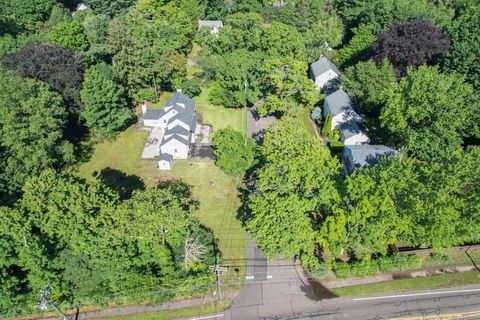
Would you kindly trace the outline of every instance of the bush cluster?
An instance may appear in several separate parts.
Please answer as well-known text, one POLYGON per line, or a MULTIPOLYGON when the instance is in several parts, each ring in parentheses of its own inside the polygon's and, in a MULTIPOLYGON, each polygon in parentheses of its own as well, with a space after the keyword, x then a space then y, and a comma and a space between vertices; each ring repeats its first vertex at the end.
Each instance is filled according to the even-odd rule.
POLYGON ((374 275, 380 272, 385 273, 396 271, 403 271, 421 268, 422 264, 421 256, 415 255, 407 255, 396 253, 390 256, 385 256, 378 259, 357 261, 350 264, 342 261, 335 264, 333 268, 335 275, 339 278, 346 278, 351 276, 356 277, 361 277, 374 275))

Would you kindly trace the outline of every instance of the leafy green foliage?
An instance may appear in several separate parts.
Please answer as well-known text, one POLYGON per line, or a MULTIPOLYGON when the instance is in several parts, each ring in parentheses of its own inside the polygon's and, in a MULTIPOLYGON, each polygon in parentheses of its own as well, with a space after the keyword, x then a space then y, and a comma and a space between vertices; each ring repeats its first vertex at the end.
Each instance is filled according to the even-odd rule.
POLYGON ((92 5, 92 8, 95 13, 104 14, 113 17, 125 12, 130 6, 134 5, 135 0, 111 0, 107 1, 101 0, 88 0, 84 2, 92 5))
POLYGON ((13 209, 1 208, 0 217, 7 222, 0 227, 2 259, 0 265, 0 281, 3 305, 16 305, 9 312, 14 313, 32 311, 29 306, 36 303, 38 292, 47 282, 55 285, 55 299, 60 305, 73 303, 84 304, 129 301, 142 302, 146 297, 159 302, 180 295, 204 292, 212 280, 208 266, 213 260, 212 237, 211 233, 202 228, 190 213, 192 204, 189 187, 178 183, 163 186, 136 193, 128 200, 119 203, 118 196, 113 191, 97 183, 88 183, 72 175, 56 173, 52 170, 47 170, 28 180, 23 189, 23 197, 13 209), (165 294, 150 296, 148 292, 161 290, 165 294))
POLYGON ((216 81, 212 88, 209 97, 212 103, 231 108, 240 107, 255 103, 260 96, 260 92, 258 70, 261 64, 261 58, 260 53, 250 53, 245 50, 239 49, 227 54, 222 58, 223 62, 218 67, 216 71, 216 81))
POLYGON ((420 66, 417 70, 409 69, 406 76, 397 84, 392 84, 385 92, 385 104, 380 118, 383 126, 387 128, 391 134, 392 142, 397 146, 401 146, 406 153, 423 160, 429 160, 442 158, 451 151, 459 149, 463 142, 463 138, 471 128, 472 122, 475 118, 475 105, 469 100, 473 91, 471 86, 467 84, 456 74, 443 74, 435 67, 420 66))
POLYGON ((480 35, 478 31, 478 26, 480 23, 480 12, 477 7, 476 9, 462 15, 451 24, 447 29, 448 32, 451 38, 451 46, 444 59, 443 64, 443 68, 448 71, 455 71, 466 76, 465 80, 473 85, 475 89, 480 88, 480 65, 478 62, 480 58, 480 46, 478 45, 480 41, 480 35))
POLYGON ((243 136, 242 134, 230 128, 224 128, 226 129, 221 129, 215 132, 212 142, 214 148, 214 152, 217 158, 216 161, 216 165, 220 167, 227 175, 242 176, 253 164, 255 152, 255 143, 251 138, 243 136))
POLYGON ((99 64, 88 69, 85 74, 85 79, 83 83, 83 88, 80 94, 84 109, 80 115, 85 119, 87 127, 105 137, 109 138, 113 138, 133 119, 133 113, 127 108, 126 93, 118 84, 117 78, 111 66, 104 64, 99 64))
POLYGON ((186 75, 186 61, 185 54, 190 46, 194 25, 190 18, 172 2, 167 5, 163 6, 153 15, 146 17, 137 10, 131 9, 128 15, 113 19, 110 23, 109 30, 108 43, 111 47, 113 52, 113 65, 119 74, 131 97, 135 96, 141 88, 151 88, 158 97, 160 90, 172 90, 174 84, 184 79, 186 75))
POLYGON ((65 138, 64 132, 67 121, 67 114, 61 96, 49 90, 48 86, 40 82, 30 79, 23 79, 10 73, 1 73, 0 78, 0 145, 2 150, 0 158, 0 167, 2 168, 0 176, 0 191, 2 196, 10 195, 20 189, 27 177, 37 175, 41 170, 51 167, 58 168, 67 163, 71 163, 74 159, 73 147, 65 138))
POLYGON ((74 20, 70 21, 66 21, 59 23, 53 27, 50 33, 50 39, 55 43, 63 47, 76 50, 84 51, 88 48, 89 44, 82 25, 78 20, 74 20))
POLYGON ((364 62, 360 62, 355 65, 348 68, 345 71, 341 76, 341 81, 349 95, 360 108, 369 114, 376 115, 380 113, 383 101, 383 91, 392 84, 395 83, 395 77, 392 65, 386 59, 377 65, 373 61, 369 60, 364 62))
POLYGON ((8 17, 21 29, 29 31, 34 31, 37 24, 38 23, 46 20, 52 8, 58 2, 55 0, 4 0, 0 7, 0 16, 4 16, 8 17))
POLYGON ((307 107, 311 107, 318 101, 319 97, 318 92, 313 83, 307 76, 307 64, 301 61, 285 58, 271 58, 266 60, 260 68, 260 71, 263 77, 263 91, 267 96, 267 100, 265 104, 261 105, 258 109, 260 115, 264 116, 268 114, 284 114, 296 106, 301 105, 307 107))
POLYGON ((281 255, 290 258, 296 255, 301 255, 304 261, 313 256, 315 251, 316 225, 322 214, 327 211, 339 196, 335 187, 335 180, 339 171, 338 161, 330 155, 328 149, 321 145, 319 141, 307 133, 305 128, 296 120, 286 117, 271 125, 265 135, 263 145, 259 148, 260 164, 255 174, 254 190, 249 197, 248 204, 251 214, 246 224, 257 244, 261 246, 264 253, 270 257, 281 255))
POLYGON ((189 79, 182 82, 180 86, 182 90, 187 96, 192 97, 199 96, 202 90, 201 87, 201 80, 197 78, 192 78, 194 79, 189 79))
POLYGON ((396 23, 406 22, 418 20, 425 21, 430 21, 435 24, 441 26, 445 25, 449 20, 449 12, 445 8, 436 6, 426 0, 335 0, 334 4, 345 23, 348 29, 363 24, 370 25, 375 33, 380 32, 396 23))
POLYGON ((356 28, 352 28, 353 36, 347 45, 338 51, 338 57, 335 62, 337 62, 345 67, 350 66, 363 59, 365 56, 370 45, 375 41, 376 37, 371 26, 363 24, 356 28))
POLYGON ((338 46, 342 43, 343 37, 345 32, 343 23, 339 17, 333 13, 323 14, 319 20, 314 22, 308 30, 304 34, 307 59, 310 63, 316 60, 321 56, 325 56, 329 55, 328 47, 334 48, 338 46))

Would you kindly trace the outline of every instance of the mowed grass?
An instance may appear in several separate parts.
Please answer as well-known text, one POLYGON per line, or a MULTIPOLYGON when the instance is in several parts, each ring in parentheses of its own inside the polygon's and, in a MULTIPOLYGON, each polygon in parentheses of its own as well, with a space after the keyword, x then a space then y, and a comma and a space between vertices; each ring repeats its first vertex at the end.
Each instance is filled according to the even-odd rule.
POLYGON ((155 312, 139 313, 128 315, 109 317, 103 317, 99 319, 106 320, 163 320, 183 318, 190 317, 198 317, 204 315, 213 314, 223 310, 227 309, 231 302, 232 301, 222 301, 219 306, 215 306, 214 303, 209 303, 199 306, 168 310, 159 311, 155 312))
POLYGON ((384 282, 375 283, 332 289, 332 292, 340 296, 364 296, 378 294, 395 293, 413 291, 419 291, 443 288, 449 288, 472 284, 476 284, 480 283, 480 272, 476 271, 472 271, 470 272, 449 274, 426 277, 420 277, 408 279, 395 280, 384 282))
MULTIPOLYGON (((147 188, 154 187, 161 181, 172 179, 179 179, 192 186, 193 196, 200 202, 200 206, 194 213, 204 225, 212 230, 218 240, 223 259, 223 263, 231 266, 228 272, 229 283, 236 281, 237 275, 234 269, 239 268, 238 276, 242 278, 245 274, 246 242, 246 234, 236 217, 237 211, 241 205, 237 188, 241 182, 241 178, 227 176, 215 165, 214 161, 192 162, 185 160, 174 160, 172 171, 159 171, 155 160, 144 160, 140 159, 145 142, 148 136, 148 132, 136 130, 132 127, 119 135, 115 141, 105 141, 94 146, 93 152, 89 161, 81 164, 78 168, 78 174, 86 179, 93 180, 102 169, 109 168, 119 170, 128 175, 135 175, 141 178, 147 188)), ((238 110, 225 109, 220 106, 212 106, 199 99, 197 103, 197 111, 202 113, 205 123, 211 124, 214 130, 229 126, 241 132, 246 133, 246 109, 238 110)), ((168 95, 162 95, 161 99, 168 99, 168 95)))
POLYGON ((212 105, 208 100, 208 97, 210 90, 209 88, 202 88, 201 94, 197 97, 193 98, 196 103, 197 113, 200 113, 203 119, 203 123, 209 124, 213 126, 213 130, 229 127, 244 134, 247 134, 247 114, 245 108, 238 109, 226 108, 219 106, 212 105))
POLYGON ((308 109, 301 107, 303 108, 298 108, 297 115, 296 115, 301 121, 304 125, 310 135, 316 139, 318 139, 314 127, 315 123, 311 120, 310 116, 310 113, 308 109))

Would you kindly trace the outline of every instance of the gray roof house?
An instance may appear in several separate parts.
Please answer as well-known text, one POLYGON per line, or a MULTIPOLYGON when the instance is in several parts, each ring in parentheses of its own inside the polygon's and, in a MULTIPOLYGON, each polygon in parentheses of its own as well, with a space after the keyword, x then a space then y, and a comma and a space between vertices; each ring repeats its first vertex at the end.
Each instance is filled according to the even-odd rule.
POLYGON ((340 89, 331 94, 326 97, 324 101, 323 114, 325 119, 328 115, 332 116, 332 129, 339 129, 344 124, 352 121, 361 122, 362 120, 361 116, 355 111, 353 103, 348 95, 344 91, 340 89))
POLYGON ((378 158, 382 156, 398 155, 397 151, 389 147, 382 145, 371 145, 365 144, 363 145, 345 145, 342 159, 344 174, 350 174, 359 168, 374 164, 378 162, 378 158))
POLYGON ((310 73, 311 77, 315 84, 318 90, 324 90, 329 91, 330 89, 335 83, 340 74, 340 72, 334 64, 330 60, 325 57, 322 57, 318 60, 310 65, 310 73))
POLYGON ((356 121, 357 120, 352 120, 352 121, 344 123, 339 127, 340 133, 340 141, 345 145, 355 145, 368 144, 370 141, 365 129, 362 124, 356 121))
POLYGON ((198 28, 207 27, 212 29, 211 33, 213 33, 215 34, 219 32, 219 29, 223 27, 223 22, 219 20, 198 20, 198 28))
MULTIPOLYGON (((187 159, 190 146, 195 136, 195 132, 197 125, 197 119, 195 102, 179 90, 177 90, 177 93, 168 100, 162 109, 148 109, 142 105, 143 117, 143 125, 148 127, 159 128, 162 132, 162 136, 157 140, 161 141, 158 147, 149 145, 150 148, 156 147, 156 156, 160 156, 158 165, 161 170, 170 170, 172 163, 172 159, 187 159)), ((155 133, 154 129, 151 134, 155 133)))

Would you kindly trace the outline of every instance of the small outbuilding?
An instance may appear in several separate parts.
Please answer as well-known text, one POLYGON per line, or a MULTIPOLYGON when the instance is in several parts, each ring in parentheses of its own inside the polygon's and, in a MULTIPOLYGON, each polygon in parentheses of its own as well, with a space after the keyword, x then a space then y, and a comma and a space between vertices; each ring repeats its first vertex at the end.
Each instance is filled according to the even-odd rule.
POLYGON ((159 170, 171 170, 173 159, 172 155, 168 154, 164 154, 160 153, 158 164, 159 170))
POLYGON ((330 60, 325 57, 322 57, 317 61, 310 65, 310 74, 312 79, 315 83, 316 88, 319 90, 324 90, 333 87, 340 74, 340 72, 334 64, 330 60))
POLYGON ((350 174, 359 168, 365 167, 369 165, 373 165, 377 163, 380 157, 385 156, 398 155, 397 151, 389 147, 382 145, 371 145, 366 144, 362 145, 345 145, 343 154, 342 159, 343 169, 345 176, 350 174))

